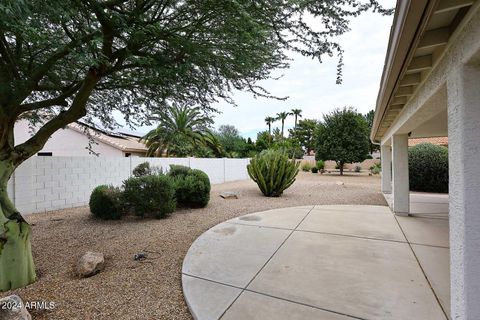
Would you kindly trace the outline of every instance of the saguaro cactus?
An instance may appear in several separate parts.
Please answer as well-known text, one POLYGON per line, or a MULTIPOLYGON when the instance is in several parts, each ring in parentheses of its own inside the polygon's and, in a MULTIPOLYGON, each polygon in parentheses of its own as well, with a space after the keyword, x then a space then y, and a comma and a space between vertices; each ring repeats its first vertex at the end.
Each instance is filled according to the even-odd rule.
POLYGON ((299 171, 299 167, 300 163, 296 163, 295 160, 290 160, 284 152, 272 150, 266 150, 251 159, 250 163, 247 167, 248 173, 252 180, 256 182, 263 194, 268 197, 278 197, 295 182, 295 178, 299 171))

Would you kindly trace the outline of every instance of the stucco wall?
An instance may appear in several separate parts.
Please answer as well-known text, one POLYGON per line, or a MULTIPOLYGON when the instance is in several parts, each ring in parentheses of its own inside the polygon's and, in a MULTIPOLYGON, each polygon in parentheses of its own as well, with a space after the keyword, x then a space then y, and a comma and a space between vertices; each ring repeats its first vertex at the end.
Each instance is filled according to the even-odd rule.
POLYGON ((170 164, 178 164, 200 169, 208 175, 212 183, 216 184, 231 181, 249 179, 246 169, 249 159, 225 159, 171 158, 105 157, 54 157, 32 157, 21 165, 15 172, 8 184, 8 193, 13 200, 18 210, 23 214, 41 212, 87 205, 91 192, 96 185, 107 184, 120 186, 124 180, 130 176, 134 167, 145 160, 167 172, 170 164))
MULTIPOLYGON (((54 133, 47 142, 44 147, 40 152, 52 152, 52 156, 95 156, 87 149, 89 142, 88 137, 83 134, 67 128, 65 129, 61 129, 54 133)), ((24 142, 31 137, 32 133, 26 121, 20 121, 15 124, 14 132, 16 145, 24 142)), ((111 146, 101 142, 92 145, 92 150, 102 156, 108 156, 123 157, 124 155, 122 151, 111 146)))

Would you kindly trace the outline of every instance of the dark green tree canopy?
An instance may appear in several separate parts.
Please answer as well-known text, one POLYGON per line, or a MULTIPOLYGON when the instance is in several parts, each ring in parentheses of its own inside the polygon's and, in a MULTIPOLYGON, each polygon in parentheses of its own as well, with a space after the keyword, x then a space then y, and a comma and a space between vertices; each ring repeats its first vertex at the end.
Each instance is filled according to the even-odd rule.
POLYGON ((314 150, 315 145, 315 141, 314 136, 318 126, 318 121, 311 119, 305 119, 299 121, 295 128, 289 130, 290 135, 289 136, 299 141, 301 145, 304 149, 307 154, 312 150, 314 150))
POLYGON ((335 161, 339 164, 341 174, 343 174, 343 165, 347 163, 358 162, 365 160, 369 152, 369 141, 368 137, 369 131, 367 122, 362 114, 358 113, 354 108, 345 108, 341 109, 337 109, 329 114, 324 115, 323 120, 319 125, 316 137, 316 160, 331 160, 335 161))

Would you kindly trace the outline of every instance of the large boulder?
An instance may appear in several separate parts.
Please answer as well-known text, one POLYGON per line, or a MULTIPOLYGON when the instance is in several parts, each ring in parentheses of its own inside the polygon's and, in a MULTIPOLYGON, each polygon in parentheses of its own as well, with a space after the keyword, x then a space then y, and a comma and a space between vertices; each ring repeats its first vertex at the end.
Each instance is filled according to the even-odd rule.
POLYGON ((31 320, 32 318, 21 299, 18 295, 11 295, 0 299, 0 319, 5 320, 31 320))
POLYGON ((105 265, 104 255, 102 253, 94 252, 86 252, 78 261, 76 267, 76 271, 79 276, 84 277, 88 277, 92 276, 96 274, 104 269, 105 265))

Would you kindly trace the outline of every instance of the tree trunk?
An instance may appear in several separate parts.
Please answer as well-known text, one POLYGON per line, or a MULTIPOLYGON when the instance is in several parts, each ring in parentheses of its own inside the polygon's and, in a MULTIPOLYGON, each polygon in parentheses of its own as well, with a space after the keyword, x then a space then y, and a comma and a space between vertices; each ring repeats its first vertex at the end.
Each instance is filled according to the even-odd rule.
POLYGON ((31 230, 30 226, 19 213, 10 199, 7 192, 7 183, 14 170, 13 160, 10 159, 0 160, 0 291, 6 291, 22 287, 32 283, 36 280, 35 268, 32 255, 30 242, 31 230))
POLYGON ((344 163, 340 162, 339 166, 340 172, 341 177, 343 174, 344 167, 344 163))

